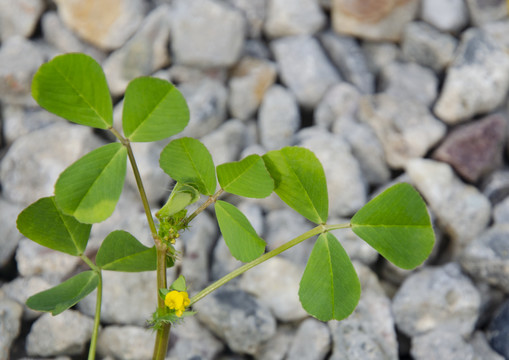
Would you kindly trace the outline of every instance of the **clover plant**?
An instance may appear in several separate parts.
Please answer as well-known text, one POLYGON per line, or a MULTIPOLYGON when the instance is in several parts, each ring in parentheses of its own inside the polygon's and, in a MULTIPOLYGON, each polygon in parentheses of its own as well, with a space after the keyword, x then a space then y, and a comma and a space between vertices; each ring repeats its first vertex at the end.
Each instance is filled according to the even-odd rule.
POLYGON ((358 304, 361 288, 355 269, 341 244, 330 231, 335 229, 350 228, 389 261, 404 269, 412 269, 419 265, 429 256, 434 244, 434 235, 426 207, 421 197, 409 184, 401 183, 390 188, 369 202, 347 224, 328 224, 328 196, 325 173, 319 160, 310 150, 300 147, 286 147, 260 155, 250 155, 239 161, 215 165, 208 150, 199 140, 189 137, 175 138, 163 149, 160 158, 160 166, 176 183, 167 203, 153 217, 131 146, 131 142, 149 142, 162 140, 180 133, 189 122, 189 111, 185 100, 177 88, 167 81, 150 77, 142 77, 132 80, 126 89, 123 107, 122 132, 113 127, 113 106, 105 76, 99 64, 87 55, 75 53, 57 56, 40 67, 33 80, 32 95, 43 108, 74 123, 110 131, 118 140, 91 151, 61 173, 55 185, 54 195, 37 200, 18 215, 17 226, 22 234, 43 246, 81 258, 91 268, 54 287, 30 297, 26 302, 30 308, 56 315, 73 306, 97 288, 95 322, 88 358, 94 360, 99 326, 102 290, 102 271, 122 271, 127 272, 156 271, 158 295, 153 318, 149 320, 157 333, 153 359, 165 359, 171 325, 192 314, 192 305, 233 278, 309 238, 318 235, 300 282, 299 297, 303 307, 309 314, 322 321, 341 320, 349 316, 358 304), (245 264, 190 298, 182 275, 172 284, 167 284, 166 269, 174 265, 177 254, 174 245, 196 216, 209 206, 213 206, 221 232, 232 255, 245 264), (232 204, 218 198, 225 192, 248 198, 263 198, 269 196, 274 191, 287 205, 317 226, 268 253, 265 241, 258 235, 244 214, 232 204), (102 242, 94 262, 85 253, 92 225, 104 221, 112 214, 120 197, 126 175, 127 159, 131 165, 154 243, 150 248, 143 245, 132 235, 122 230, 112 231, 102 242), (199 200, 203 194, 207 198, 192 214, 187 211, 189 205, 199 200))

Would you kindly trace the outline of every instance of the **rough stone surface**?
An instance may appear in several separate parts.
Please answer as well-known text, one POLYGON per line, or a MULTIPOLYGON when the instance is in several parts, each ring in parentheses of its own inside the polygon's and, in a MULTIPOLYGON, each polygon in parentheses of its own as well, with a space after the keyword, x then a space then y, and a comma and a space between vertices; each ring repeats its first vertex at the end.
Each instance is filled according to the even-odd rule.
POLYGON ((298 267, 290 261, 281 257, 274 257, 263 264, 245 273, 242 277, 239 283, 239 287, 243 290, 254 295, 265 305, 269 308, 277 319, 284 322, 300 320, 308 316, 301 304, 298 296, 299 284, 303 272, 303 268, 298 267))
POLYGON ((484 31, 477 29, 469 29, 463 34, 453 62, 447 71, 446 78, 440 95, 434 107, 434 111, 437 116, 448 124, 455 124, 466 120, 478 114, 489 112, 502 104, 509 87, 509 54, 501 48, 484 31))
POLYGON ((375 78, 368 67, 366 57, 359 44, 354 38, 337 34, 332 32, 325 32, 320 35, 320 41, 334 64, 339 70, 344 79, 354 85, 363 93, 373 93, 375 88, 375 78))
POLYGON ((318 103, 329 87, 340 81, 340 76, 327 58, 324 51, 317 40, 310 36, 300 35, 302 36, 291 36, 275 40, 271 42, 271 48, 274 54, 279 67, 279 74, 283 82, 295 95, 300 105, 307 108, 312 108, 318 103))
POLYGON ((385 93, 399 99, 406 99, 418 102, 428 107, 434 102, 437 95, 438 80, 432 71, 417 64, 413 63, 406 63, 396 62, 382 68, 380 75, 380 90, 385 93))
POLYGON ((330 331, 326 323, 324 323, 312 318, 308 318, 301 323, 296 333, 288 353, 288 359, 297 359, 320 360, 325 359, 327 354, 330 350, 331 346, 331 338, 330 331))
MULTIPOLYGON (((51 288, 52 286, 48 281, 41 277, 37 276, 31 277, 19 277, 8 283, 4 284, 1 288, 8 297, 16 301, 20 304, 25 304, 27 299, 31 296, 37 293, 51 288)), ((23 319, 30 320, 36 319, 42 313, 31 309, 26 306, 23 306, 23 319)))
POLYGON ((509 293, 509 224, 499 224, 490 228, 475 239, 465 250, 461 258, 461 263, 464 269, 474 278, 500 288, 509 293))
POLYGON ((460 267, 453 262, 444 266, 435 268, 429 267, 410 275, 403 283, 394 297, 392 307, 397 327, 405 334, 411 337, 424 334, 431 331, 440 329, 467 336, 472 333, 479 314, 480 296, 478 291, 467 276, 461 273, 460 267))
POLYGON ((362 43, 362 48, 366 56, 368 65, 370 70, 376 75, 379 71, 379 70, 392 62, 398 60, 401 56, 401 52, 400 48, 393 43, 389 42, 366 41, 362 43))
POLYGON ((248 141, 249 134, 245 123, 236 119, 232 119, 225 122, 219 127, 201 139, 202 143, 208 148, 215 164, 217 165, 228 162, 239 160, 239 156, 248 141))
POLYGON ((503 155, 506 135, 507 120, 503 115, 495 114, 486 117, 480 120, 457 127, 451 131, 438 148, 434 151, 433 156, 434 159, 448 163, 463 177, 470 182, 475 182, 485 175, 491 172, 502 165, 503 161, 503 155))
POLYGON ((171 333, 172 340, 170 340, 171 345, 170 346, 168 356, 166 359, 170 360, 191 359, 198 358, 204 360, 211 360, 216 359, 216 357, 224 347, 223 343, 216 338, 205 328, 198 322, 194 316, 186 319, 183 323, 173 327, 171 333))
POLYGON ((338 322, 333 320, 328 323, 332 336, 332 353, 329 360, 343 360, 346 356, 353 359, 380 360, 396 360, 398 352, 393 319, 390 302, 374 273, 365 266, 354 263, 360 280, 362 289, 360 301, 353 314, 344 320, 338 322))
POLYGON ((450 32, 455 33, 463 29, 468 24, 469 16, 468 9, 465 0, 423 0, 421 3, 420 17, 425 21, 439 30, 443 32, 450 32))
POLYGON ((247 23, 247 34, 248 38, 256 39, 260 38, 266 15, 267 9, 267 0, 228 0, 226 1, 239 10, 243 14, 246 19, 247 23))
POLYGON ((474 187, 461 182, 453 172, 451 167, 447 164, 425 159, 414 159, 408 163, 406 170, 412 182, 421 193, 428 203, 432 211, 436 215, 439 226, 453 239, 453 253, 456 255, 478 235, 485 229, 490 219, 491 210, 489 200, 474 187))
POLYGON ((481 184, 481 188, 484 195, 488 197, 492 204, 496 205, 501 202, 504 201, 509 194, 509 170, 504 168, 505 169, 496 170, 484 178, 481 184))
POLYGON ((335 31, 371 40, 382 40, 397 41, 400 39, 404 26, 409 22, 413 20, 417 13, 419 5, 419 1, 413 0, 394 1, 388 0, 367 2, 363 0, 332 0, 332 24, 335 31))
POLYGON ((23 308, 20 304, 8 298, 2 290, 0 290, 0 359, 9 359, 9 352, 11 344, 19 334, 21 327, 21 320, 23 308))
POLYGON ((28 38, 33 34, 40 16, 44 10, 45 5, 43 0, 21 0, 13 2, 9 0, 0 0, 0 40, 3 42, 12 36, 19 35, 28 38))
POLYGON ((21 137, 14 142, 5 155, 0 165, 0 178, 5 198, 11 202, 27 205, 42 197, 51 195, 54 189, 54 185, 60 173, 68 166, 77 159, 101 144, 97 139, 92 137, 91 129, 64 123, 46 127, 21 137), (50 145, 47 140, 51 139, 50 145))
POLYGON ((2 230, 0 245, 0 268, 4 267, 9 262, 13 256, 20 240, 22 236, 16 228, 16 219, 19 213, 22 209, 20 206, 12 204, 0 197, 0 227, 2 230))
POLYGON ((297 102, 293 94, 283 87, 279 85, 273 85, 265 94, 261 104, 258 117, 259 121, 260 142, 267 151, 279 149, 285 146, 293 145, 294 141, 294 136, 300 125, 300 115, 297 102))
POLYGON ((190 119, 187 126, 181 135, 184 136, 201 137, 211 132, 221 124, 226 118, 226 113, 227 91, 224 85, 220 82, 216 80, 211 80, 206 78, 200 81, 186 83, 179 86, 179 89, 186 100, 190 111, 190 119))
POLYGON ((473 346, 466 342, 460 334, 441 330, 437 330, 416 336, 412 338, 411 354, 415 360, 436 360, 455 359, 472 360, 476 359, 473 346))
POLYGON ((117 48, 123 45, 128 38, 134 33, 142 22, 145 11, 145 3, 141 0, 112 0, 107 2, 100 0, 92 0, 84 2, 77 0, 55 0, 59 15, 63 22, 79 36, 88 42, 104 50, 109 50, 117 48))
POLYGON ((493 0, 489 1, 483 0, 466 0, 470 15, 473 24, 477 26, 496 21, 504 18, 508 12, 508 6, 506 1, 500 0, 493 0))
POLYGON ((435 118, 424 105, 410 100, 402 100, 386 94, 381 94, 370 96, 364 96, 360 103, 358 119, 368 124, 373 128, 384 148, 387 162, 392 168, 402 168, 411 158, 420 158, 445 135, 446 129, 445 125, 435 118))
POLYGON ((149 329, 133 326, 108 326, 100 330, 97 345, 97 352, 103 357, 109 357, 128 360, 151 359, 153 351, 153 344, 155 340, 155 332, 149 329))
POLYGON ((305 136, 304 132, 312 128, 301 130, 299 145, 307 148, 314 152, 317 157, 320 161, 324 169, 326 177, 329 197, 329 216, 347 216, 352 215, 365 204, 367 196, 367 186, 363 177, 359 163, 352 154, 349 145, 340 138, 328 132, 322 131, 320 128, 317 133, 310 136, 305 136))
POLYGON ((31 97, 31 81, 33 76, 44 60, 43 56, 37 47, 32 43, 20 36, 14 36, 3 42, 0 48, 0 62, 2 65, 0 68, 0 99, 6 103, 32 106, 36 103, 31 97))
POLYGON ((26 348, 28 355, 35 356, 39 356, 76 355, 82 353, 87 343, 91 338, 93 326, 93 319, 73 310, 68 310, 55 317, 48 313, 43 315, 33 323, 27 338, 26 348))
MULTIPOLYGON (((156 281, 156 276, 155 272, 148 272, 130 273, 110 271, 105 271, 103 274, 103 295, 101 315, 101 322, 108 324, 133 325, 142 326, 146 325, 146 321, 151 318, 157 300, 154 285, 156 281)), ((96 296, 96 290, 78 303, 78 309, 85 314, 93 317, 95 312, 96 296)), ((170 277, 168 283, 173 281, 170 277)))
MULTIPOLYGON (((354 118, 356 114, 361 96, 360 92, 357 88, 350 84, 345 82, 341 82, 329 89, 315 108, 314 113, 314 123, 330 131, 336 121, 341 121, 338 119, 349 118, 354 118)), ((346 137, 347 137, 347 134, 341 134, 346 137)))
POLYGON ((119 49, 113 52, 104 63, 103 68, 106 74, 111 93, 115 96, 123 94, 129 82, 136 77, 150 75, 159 69, 169 64, 170 60, 168 52, 168 45, 170 33, 171 11, 169 6, 161 5, 155 9, 149 14, 141 25, 138 31, 119 49))
POLYGON ((487 360, 504 360, 504 357, 499 354, 492 348, 488 342, 484 333, 480 331, 476 331, 470 342, 473 347, 478 359, 487 360))
POLYGON ((316 0, 267 0, 267 12, 264 25, 264 33, 271 38, 295 35, 313 34, 322 28, 326 24, 326 19, 316 0))
POLYGON ((228 105, 231 115, 235 118, 242 120, 246 120, 254 115, 262 101, 266 92, 273 84, 276 78, 276 68, 274 63, 265 60, 252 57, 243 57, 232 71, 232 76, 229 82, 229 92, 228 105))
MULTIPOLYGON (((443 33, 424 22, 419 21, 410 23, 406 26, 402 37, 401 44, 402 55, 408 61, 415 62, 423 66, 428 67, 438 73, 442 72, 452 61, 457 44, 456 38, 449 34, 443 33)), ((440 1, 440 3, 445 3, 448 1, 440 1)))
POLYGON ((500 202, 496 205, 495 206, 493 210, 493 219, 495 224, 502 224, 509 223, 509 197, 507 197, 502 201, 500 202))
POLYGON ((171 23, 172 35, 171 47, 177 63, 199 67, 227 67, 232 65, 239 59, 244 42, 245 26, 245 19, 239 11, 221 2, 213 0, 175 0, 173 10, 173 19, 171 23))
POLYGON ((263 342, 266 341, 274 335, 276 330, 276 322, 269 309, 264 306, 255 298, 243 291, 230 288, 221 288, 195 304, 194 308, 198 311, 197 315, 198 319, 206 325, 211 331, 224 340, 233 351, 248 354, 255 354, 263 342))
POLYGON ((294 338, 295 332, 292 326, 288 325, 279 325, 276 334, 263 344, 260 349, 256 355, 256 360, 284 360, 294 338))
POLYGON ((18 271, 23 277, 37 276, 41 276, 51 283, 59 282, 72 273, 81 260, 78 257, 48 249, 28 239, 24 238, 19 242, 16 252, 16 259, 18 271))
POLYGON ((487 337, 492 347, 500 354, 506 359, 509 358, 509 343, 507 339, 509 335, 509 302, 506 300, 498 310, 492 321, 489 325, 487 333, 487 337))

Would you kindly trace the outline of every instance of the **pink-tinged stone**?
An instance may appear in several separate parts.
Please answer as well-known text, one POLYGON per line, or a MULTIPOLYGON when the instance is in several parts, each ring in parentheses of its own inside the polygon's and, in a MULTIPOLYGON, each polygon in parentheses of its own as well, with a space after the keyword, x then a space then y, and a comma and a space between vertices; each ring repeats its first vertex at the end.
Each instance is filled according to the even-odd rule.
POLYGON ((444 141, 434 152, 433 158, 450 164, 462 177, 469 181, 474 182, 478 180, 484 175, 501 166, 503 159, 503 152, 505 140, 507 123, 507 119, 503 116, 499 114, 494 114, 486 117, 481 120, 460 126, 451 131, 444 141))
POLYGON ((65 25, 75 32, 79 36, 84 40, 104 50, 110 50, 118 48, 124 44, 138 28, 142 21, 145 14, 145 6, 143 0, 89 0, 85 1, 79 0, 55 0, 58 8, 58 13, 65 25))
POLYGON ((371 40, 378 40, 399 41, 405 25, 413 20, 418 12, 419 0, 332 0, 332 21, 333 27, 336 32, 371 40))

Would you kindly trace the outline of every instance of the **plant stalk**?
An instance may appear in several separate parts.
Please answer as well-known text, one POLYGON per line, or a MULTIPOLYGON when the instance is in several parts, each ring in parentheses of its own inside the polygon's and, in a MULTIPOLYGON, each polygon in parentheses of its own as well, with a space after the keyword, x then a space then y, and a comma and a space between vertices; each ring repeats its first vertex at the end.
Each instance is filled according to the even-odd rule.
POLYGON ((92 336, 88 354, 88 360, 94 360, 95 358, 97 342, 98 335, 100 323, 100 319, 102 299, 102 274, 100 270, 98 273, 99 277, 99 281, 97 289, 96 302, 96 306, 94 320, 94 324, 92 336))
POLYGON ((215 194, 211 196, 198 208, 189 216, 184 219, 183 221, 183 225, 185 226, 189 224, 197 215, 203 211, 210 205, 215 202, 220 195, 224 193, 224 189, 219 189, 215 194))
POLYGON ((190 306, 220 287, 239 275, 281 253, 313 236, 321 234, 328 231, 333 230, 351 227, 351 224, 337 224, 331 225, 321 224, 289 241, 275 249, 262 255, 256 259, 236 269, 210 285, 198 293, 190 299, 190 306))

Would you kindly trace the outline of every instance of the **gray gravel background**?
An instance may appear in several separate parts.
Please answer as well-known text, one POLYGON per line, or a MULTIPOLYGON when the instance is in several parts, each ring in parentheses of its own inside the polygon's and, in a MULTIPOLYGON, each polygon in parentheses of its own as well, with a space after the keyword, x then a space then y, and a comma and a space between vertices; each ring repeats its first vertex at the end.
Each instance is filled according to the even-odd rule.
MULTIPOLYGON (((93 294, 59 316, 35 313, 23 305, 28 296, 55 285, 85 268, 76 258, 45 249, 21 236, 14 226, 18 212, 40 197, 51 195, 58 174, 82 155, 110 140, 106 134, 68 123, 40 109, 30 96, 30 80, 39 66, 59 53, 86 52, 103 65, 115 103, 116 127, 120 128, 123 92, 131 78, 148 74, 173 81, 184 94, 191 109, 191 122, 182 135, 197 137, 209 148, 217 164, 294 144, 312 149, 323 163, 329 186, 331 222, 345 222, 382 188, 399 181, 411 182, 425 198, 434 222, 437 242, 431 258, 416 271, 402 271, 386 261, 348 230, 334 232, 353 259, 364 289, 358 308, 346 321, 323 323, 306 315, 297 299, 298 283, 313 244, 312 239, 254 269, 195 305, 198 315, 173 329, 168 359, 317 359, 345 359, 488 360, 509 359, 509 184, 507 133, 509 73, 509 21, 506 1, 496 0, 101 0, 0 0, 0 359, 84 359, 91 334, 95 298, 93 294)), ((105 272, 101 331, 98 346, 99 359, 151 359, 154 335, 145 325, 155 305, 155 273, 128 274, 105 272)), ((230 256, 210 211, 200 216, 178 244, 184 259, 168 273, 174 279, 177 270, 185 275, 193 293, 240 265, 230 256)), ((311 224, 273 197, 257 201, 228 197, 243 211, 271 249, 311 228, 311 224)), ((126 229, 147 245, 151 240, 131 174, 113 217, 93 227, 89 250, 92 256, 110 230, 126 229)), ((158 167, 158 154, 168 141, 133 145, 153 209, 157 210, 173 183, 158 167)))

